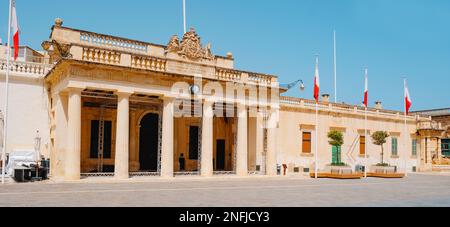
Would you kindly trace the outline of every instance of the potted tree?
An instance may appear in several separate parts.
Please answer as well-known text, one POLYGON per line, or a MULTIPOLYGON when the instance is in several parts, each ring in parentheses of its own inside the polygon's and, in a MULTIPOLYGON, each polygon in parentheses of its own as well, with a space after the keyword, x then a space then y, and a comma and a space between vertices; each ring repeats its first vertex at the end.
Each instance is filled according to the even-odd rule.
POLYGON ((384 145, 387 141, 387 140, 390 136, 388 132, 382 131, 377 131, 372 134, 372 139, 374 144, 380 146, 381 150, 381 162, 376 165, 372 167, 374 173, 381 173, 385 174, 390 173, 394 173, 396 172, 396 168, 384 162, 384 145))
POLYGON ((331 172, 333 173, 346 174, 350 174, 353 172, 352 171, 351 167, 342 162, 341 152, 341 148, 344 143, 344 137, 342 132, 333 130, 328 133, 329 143, 332 147, 332 155, 331 172))

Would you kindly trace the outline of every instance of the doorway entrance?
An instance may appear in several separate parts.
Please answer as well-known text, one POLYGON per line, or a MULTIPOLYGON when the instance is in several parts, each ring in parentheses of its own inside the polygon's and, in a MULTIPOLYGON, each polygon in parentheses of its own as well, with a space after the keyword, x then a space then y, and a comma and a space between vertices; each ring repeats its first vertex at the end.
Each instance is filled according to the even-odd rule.
POLYGON ((140 171, 151 172, 158 172, 158 160, 159 138, 159 115, 157 114, 149 113, 143 117, 140 123, 139 151, 139 155, 140 171))
POLYGON ((216 143, 216 171, 224 171, 226 166, 226 145, 225 140, 217 140, 216 143))

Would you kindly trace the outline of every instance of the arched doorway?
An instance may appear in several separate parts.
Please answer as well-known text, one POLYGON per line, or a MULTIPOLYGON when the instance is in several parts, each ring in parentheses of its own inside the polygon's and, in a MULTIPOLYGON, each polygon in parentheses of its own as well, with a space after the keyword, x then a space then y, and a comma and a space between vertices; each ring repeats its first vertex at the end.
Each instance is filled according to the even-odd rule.
POLYGON ((139 150, 140 171, 145 171, 158 172, 158 166, 159 132, 159 114, 149 113, 144 116, 141 120, 140 125, 139 150))

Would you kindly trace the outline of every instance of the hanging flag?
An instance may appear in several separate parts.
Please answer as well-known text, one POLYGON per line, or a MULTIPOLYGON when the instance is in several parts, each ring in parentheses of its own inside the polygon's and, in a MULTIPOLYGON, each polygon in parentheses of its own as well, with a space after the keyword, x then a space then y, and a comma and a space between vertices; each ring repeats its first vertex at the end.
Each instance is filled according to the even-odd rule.
POLYGON ((409 91, 407 83, 407 82, 406 78, 404 82, 405 98, 405 105, 406 115, 408 115, 411 107, 412 106, 412 102, 409 91))
POLYGON ((365 83, 364 98, 364 105, 367 109, 368 105, 368 69, 365 69, 365 83))
POLYGON ((314 86, 314 97, 317 103, 319 102, 320 89, 320 85, 319 68, 319 59, 317 56, 316 61, 315 75, 314 86))
POLYGON ((17 60, 17 58, 19 54, 19 27, 17 17, 16 9, 15 0, 12 0, 11 7, 12 5, 11 11, 12 9, 11 16, 11 26, 13 34, 14 50, 14 60, 17 60))

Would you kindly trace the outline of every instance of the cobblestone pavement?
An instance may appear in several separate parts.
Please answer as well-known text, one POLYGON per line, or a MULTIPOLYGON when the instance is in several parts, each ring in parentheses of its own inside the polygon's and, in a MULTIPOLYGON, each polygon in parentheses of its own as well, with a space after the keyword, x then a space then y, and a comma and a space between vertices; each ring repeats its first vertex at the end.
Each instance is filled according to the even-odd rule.
POLYGON ((219 178, 205 179, 193 179, 156 180, 134 179, 120 183, 83 181, 78 183, 37 183, 0 185, 0 206, 30 206, 49 207, 60 206, 71 207, 75 206, 90 207, 94 206, 159 207, 221 206, 242 207, 280 207, 325 206, 330 207, 352 206, 377 207, 396 206, 404 207, 417 206, 450 207, 450 175, 432 175, 414 174, 405 179, 386 179, 340 180, 322 179, 318 180, 292 177, 284 178, 264 178, 260 177, 243 179, 235 178, 223 179, 219 178))

